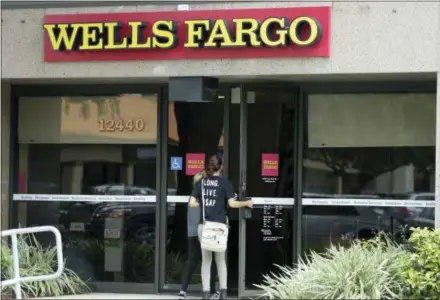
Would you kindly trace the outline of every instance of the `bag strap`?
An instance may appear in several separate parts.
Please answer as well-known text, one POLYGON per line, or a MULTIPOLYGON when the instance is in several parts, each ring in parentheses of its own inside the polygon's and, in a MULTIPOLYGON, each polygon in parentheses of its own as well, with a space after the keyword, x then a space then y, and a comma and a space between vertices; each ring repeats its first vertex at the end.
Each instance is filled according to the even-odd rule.
POLYGON ((202 208, 203 222, 205 222, 206 221, 205 216, 205 201, 204 196, 203 185, 204 179, 202 179, 201 182, 201 196, 202 208))

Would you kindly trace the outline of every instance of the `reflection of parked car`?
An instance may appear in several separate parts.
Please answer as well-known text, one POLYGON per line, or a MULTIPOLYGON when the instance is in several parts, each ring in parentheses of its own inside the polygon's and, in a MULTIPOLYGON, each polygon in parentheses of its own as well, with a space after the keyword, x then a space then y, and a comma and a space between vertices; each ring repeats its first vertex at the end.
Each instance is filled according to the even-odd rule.
POLYGON ((157 192, 153 189, 146 187, 142 187, 130 185, 118 184, 107 184, 109 185, 104 185, 96 186, 91 188, 92 194, 105 195, 155 195, 156 193, 157 192))
POLYGON ((435 209, 432 207, 425 207, 427 208, 422 208, 420 211, 405 219, 404 221, 408 226, 409 227, 423 227, 434 228, 435 226, 435 209))
POLYGON ((303 212, 303 228, 306 239, 306 243, 316 244, 325 241, 333 241, 333 239, 339 239, 343 237, 358 238, 362 238, 367 239, 373 237, 378 231, 390 231, 391 227, 389 221, 381 217, 372 207, 354 206, 305 206, 303 212))
MULTIPOLYGON (((60 222, 67 230, 83 232, 101 238, 104 236, 105 222, 106 218, 124 218, 124 235, 126 239, 131 239, 146 242, 153 242, 155 234, 156 221, 156 203, 128 202, 114 202, 94 201, 92 202, 72 202, 65 208, 60 211, 60 222)), ((132 196, 142 196, 155 195, 155 190, 145 187, 117 184, 107 185, 96 186, 91 189, 95 195, 132 196)), ((169 228, 171 228, 175 209, 175 205, 169 203, 168 208, 169 221, 168 219, 169 228)), ((172 195, 173 190, 167 192, 172 195)))
MULTIPOLYGON (((92 216, 88 232, 94 236, 100 238, 104 237, 105 222, 107 218, 124 218, 124 233, 125 239, 140 242, 154 244, 155 239, 156 217, 156 203, 116 203, 114 204, 105 204, 97 208, 92 216)), ((168 218, 167 222, 168 228, 171 231, 174 220, 175 205, 168 205, 168 218)))
POLYGON ((94 211, 104 202, 100 201, 92 201, 90 202, 74 202, 66 203, 60 211, 60 216, 59 223, 63 225, 65 229, 73 231, 85 231, 85 226, 89 224, 94 211))
MULTIPOLYGON (((422 207, 393 207, 388 209, 388 214, 391 216, 400 220, 404 220, 408 218, 411 218, 416 216, 424 210, 424 208, 422 207)), ((435 194, 433 193, 409 193, 404 199, 408 201, 434 201, 435 199, 435 194)))
MULTIPOLYGON (((384 216, 385 210, 383 207, 351 206, 337 206, 339 205, 325 206, 320 205, 316 206, 305 206, 303 211, 304 221, 303 229, 308 230, 308 235, 313 238, 313 236, 318 239, 330 236, 337 237, 342 235, 349 234, 358 237, 368 232, 379 231, 386 231, 390 229, 390 225, 388 221, 384 216)), ((339 199, 362 199, 381 200, 378 195, 335 194, 334 194, 304 193, 304 198, 339 199)))
MULTIPOLYGON (((125 239, 149 243, 154 243, 156 223, 156 204, 154 203, 129 202, 125 203, 117 202, 78 202, 70 206, 61 216, 61 222, 65 228, 71 231, 80 231, 92 236, 103 239, 104 235, 105 223, 107 218, 124 218, 123 231, 125 239)), ((168 228, 172 228, 172 224, 174 220, 175 205, 168 205, 168 228)))

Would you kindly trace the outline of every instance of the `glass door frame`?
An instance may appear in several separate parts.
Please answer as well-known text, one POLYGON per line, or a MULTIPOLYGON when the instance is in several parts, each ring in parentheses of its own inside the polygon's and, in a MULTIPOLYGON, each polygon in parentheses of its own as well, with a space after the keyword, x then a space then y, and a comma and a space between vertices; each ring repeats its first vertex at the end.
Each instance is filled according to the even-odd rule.
MULTIPOLYGON (((292 260, 295 265, 301 253, 302 249, 302 230, 301 226, 302 220, 302 203, 301 199, 302 193, 302 160, 304 140, 304 128, 303 124, 304 116, 304 99, 303 94, 298 87, 284 84, 274 84, 268 83, 259 85, 251 84, 240 84, 229 88, 230 92, 233 87, 239 87, 240 91, 240 136, 239 159, 240 163, 239 168, 239 199, 243 200, 247 197, 246 193, 247 181, 247 142, 248 144, 247 133, 248 115, 247 98, 248 92, 269 91, 283 92, 287 94, 291 94, 294 105, 294 120, 292 123, 294 135, 294 150, 293 187, 294 195, 293 201, 292 235, 293 243, 292 260)), ((249 296, 255 294, 255 290, 246 289, 246 220, 244 217, 244 209, 240 209, 239 216, 239 253, 238 298, 249 296)))
MULTIPOLYGON (((312 94, 354 93, 389 92, 417 92, 424 91, 435 92, 435 82, 429 80, 416 84, 410 81, 403 81, 389 82, 385 85, 374 82, 356 82, 348 84, 344 81, 328 82, 304 82, 295 86, 292 82, 273 82, 269 81, 256 83, 248 82, 234 82, 221 84, 220 91, 225 96, 224 101, 224 173, 227 177, 229 172, 230 151, 237 151, 237 149, 230 149, 230 133, 231 127, 230 123, 231 111, 231 89, 241 87, 241 100, 246 95, 247 91, 257 91, 268 90, 283 91, 292 94, 292 100, 295 104, 294 137, 294 147, 296 151, 294 155, 294 196, 295 202, 292 221, 293 229, 292 235, 294 246, 292 255, 293 263, 297 262, 299 257, 303 255, 302 234, 302 216, 303 166, 303 153, 307 143, 306 139, 307 125, 307 95, 312 94)), ((158 149, 161 159, 161 165, 158 169, 158 178, 161 186, 157 204, 161 206, 160 215, 166 215, 166 201, 159 201, 166 197, 165 175, 160 170, 166 170, 167 165, 166 142, 168 117, 167 112, 166 88, 162 90, 161 106, 161 118, 158 122, 161 133, 162 150, 158 149)), ((238 291, 239 297, 245 297, 251 290, 245 290, 246 244, 239 249, 239 277, 244 281, 238 283, 238 291)), ((158 281, 156 281, 158 291, 163 293, 163 278, 165 278, 165 244, 163 240, 156 248, 156 253, 161 258, 160 268, 156 268, 158 281)), ((244 101, 240 101, 240 115, 247 117, 247 109, 244 101)), ((246 226, 246 221, 241 218, 239 222, 239 228, 246 226)), ((161 232, 162 226, 165 222, 162 217, 157 230, 161 232)), ((245 231, 240 237, 241 242, 247 236, 245 231)), ((241 145, 246 145, 246 139, 241 137, 241 145)), ((238 151, 246 152, 244 148, 238 151)))
MULTIPOLYGON (((20 210, 19 206, 21 202, 13 200, 13 195, 18 193, 19 175, 19 150, 18 133, 19 111, 19 99, 22 97, 33 97, 37 98, 46 97, 70 97, 85 96, 89 97, 110 96, 115 96, 128 93, 137 94, 156 94, 158 110, 157 115, 159 120, 159 107, 162 102, 163 93, 165 89, 165 85, 160 83, 156 84, 115 84, 102 83, 90 84, 78 83, 63 84, 50 84, 46 83, 38 84, 11 84, 10 101, 10 152, 10 157, 9 174, 10 179, 9 190, 9 215, 8 226, 11 228, 18 228, 20 224, 20 210)), ((118 292, 128 291, 131 293, 157 293, 158 289, 157 284, 159 280, 158 256, 160 256, 160 250, 157 246, 157 241, 155 247, 155 253, 154 278, 153 282, 143 283, 116 281, 91 281, 87 282, 88 286, 100 292, 118 292)), ((161 159, 161 153, 159 147, 160 142, 159 135, 158 136, 156 155, 158 164, 161 159)), ((159 214, 160 195, 156 194, 156 213, 159 214)), ((158 217, 155 224, 156 228, 160 225, 158 217)), ((161 127, 159 121, 157 124, 158 134, 161 127)), ((157 180, 157 187, 161 180, 157 180)))
MULTIPOLYGON (((304 97, 299 88, 289 83, 274 83, 269 81, 260 84, 250 83, 242 83, 222 84, 219 89, 219 94, 224 96, 223 100, 224 139, 223 156, 224 166, 223 173, 227 178, 229 174, 230 151, 239 151, 240 164, 239 169, 239 199, 244 199, 246 195, 247 157, 247 107, 246 96, 248 92, 268 91, 281 92, 291 95, 295 113, 293 125, 294 139, 294 164, 293 185, 295 204, 293 207, 292 230, 293 248, 292 261, 296 263, 301 252, 301 232, 302 208, 301 204, 302 188, 302 164, 304 105, 304 97), (237 129, 231 127, 231 105, 233 88, 240 88, 240 124, 240 149, 230 149, 230 132, 237 129)), ((159 225, 156 229, 156 250, 156 262, 158 266, 155 273, 157 280, 155 284, 158 292, 167 292, 174 291, 175 287, 166 284, 166 227, 167 197, 167 187, 166 174, 168 159, 167 151, 168 121, 168 105, 167 88, 161 90, 158 119, 159 143, 157 150, 161 158, 157 171, 159 199, 158 206, 157 221, 159 225)), ((238 292, 239 298, 255 293, 255 290, 250 290, 245 288, 246 264, 246 219, 244 219, 244 209, 239 210, 239 223, 238 292)), ((193 290, 196 286, 190 285, 189 291, 193 290)))
MULTIPOLYGON (((158 189, 158 206, 157 221, 156 234, 159 238, 156 239, 156 248, 161 250, 156 252, 155 260, 157 264, 157 272, 156 291, 159 293, 179 292, 180 288, 180 283, 170 284, 166 282, 167 260, 167 247, 166 243, 167 235, 167 205, 172 202, 167 202, 167 181, 168 159, 168 141, 169 107, 168 90, 167 86, 161 90, 161 100, 159 105, 158 122, 158 129, 159 143, 157 147, 158 155, 161 158, 156 171, 156 177, 161 180, 157 181, 158 189)), ((218 94, 224 97, 218 101, 223 103, 223 126, 224 130, 223 137, 223 159, 224 163, 223 176, 228 177, 230 135, 230 118, 231 96, 231 86, 228 84, 221 84, 218 90, 218 94)), ((189 295, 200 288, 200 284, 189 284, 188 289, 189 295)))

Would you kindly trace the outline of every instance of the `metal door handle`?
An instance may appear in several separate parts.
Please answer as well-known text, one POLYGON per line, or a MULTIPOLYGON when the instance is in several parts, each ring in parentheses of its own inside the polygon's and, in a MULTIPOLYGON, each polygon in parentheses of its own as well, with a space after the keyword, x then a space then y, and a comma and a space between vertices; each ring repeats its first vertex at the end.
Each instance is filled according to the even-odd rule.
MULTIPOLYGON (((246 219, 251 219, 252 217, 252 208, 246 207, 244 208, 243 209, 243 218, 246 219)), ((244 197, 243 201, 252 200, 252 198, 250 197, 244 197)))

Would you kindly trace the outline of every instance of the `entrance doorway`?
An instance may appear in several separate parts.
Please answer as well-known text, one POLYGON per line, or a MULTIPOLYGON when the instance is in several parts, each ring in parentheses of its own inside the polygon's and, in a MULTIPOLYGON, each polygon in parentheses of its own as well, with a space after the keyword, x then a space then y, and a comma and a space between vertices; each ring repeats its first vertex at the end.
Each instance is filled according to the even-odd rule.
POLYGON ((254 293, 263 282, 263 275, 279 270, 275 265, 292 265, 294 249, 293 235, 294 173, 294 162, 296 147, 294 140, 295 132, 296 104, 293 92, 270 89, 257 89, 241 87, 231 89, 229 136, 229 158, 228 175, 239 195, 239 199, 252 198, 255 207, 249 212, 244 209, 239 212, 235 210, 231 210, 230 244, 228 249, 229 287, 236 287, 240 296, 246 296, 254 293))
MULTIPOLYGON (((191 156, 201 160, 214 153, 222 154, 225 163, 224 174, 232 182, 235 192, 239 194, 239 199, 252 198, 255 206, 245 220, 246 210, 230 209, 230 233, 227 253, 228 273, 228 287, 231 295, 245 296, 254 294, 263 280, 264 274, 278 271, 276 265, 292 265, 296 253, 293 241, 294 165, 296 149, 295 128, 297 113, 294 91, 266 87, 257 89, 241 86, 228 89, 221 89, 217 101, 207 102, 169 102, 165 108, 168 124, 165 135, 167 137, 166 182, 167 201, 166 206, 167 217, 164 223, 161 243, 167 252, 161 259, 161 280, 163 290, 179 290, 183 265, 189 253, 187 245, 187 209, 188 198, 193 186, 193 172, 185 166, 173 167, 170 162, 178 158, 185 161, 191 156)), ((196 266, 194 277, 187 288, 190 293, 200 291, 200 267, 196 266)))

